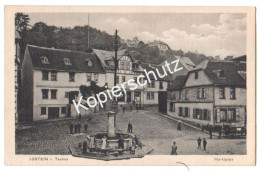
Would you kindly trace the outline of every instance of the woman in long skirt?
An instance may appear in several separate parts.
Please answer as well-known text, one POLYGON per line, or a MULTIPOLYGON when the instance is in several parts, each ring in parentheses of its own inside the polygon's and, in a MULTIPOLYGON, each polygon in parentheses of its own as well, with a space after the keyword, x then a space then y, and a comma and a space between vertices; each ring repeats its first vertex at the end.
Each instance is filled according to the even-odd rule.
POLYGON ((102 150, 106 149, 107 142, 106 141, 107 139, 105 135, 102 139, 102 144, 101 148, 102 150))
POLYGON ((93 150, 94 148, 95 150, 95 139, 93 135, 91 135, 90 138, 89 146, 91 153, 93 150))

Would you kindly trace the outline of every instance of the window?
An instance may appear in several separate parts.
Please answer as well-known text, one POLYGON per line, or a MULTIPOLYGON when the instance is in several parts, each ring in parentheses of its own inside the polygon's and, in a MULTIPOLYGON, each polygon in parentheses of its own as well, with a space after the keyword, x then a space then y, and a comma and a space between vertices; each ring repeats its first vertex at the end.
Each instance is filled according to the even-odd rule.
POLYGON ((124 65, 125 67, 124 61, 121 61, 120 64, 120 69, 124 70, 124 65))
POLYGON ((198 88, 197 93, 197 98, 200 99, 206 98, 206 92, 205 88, 198 88))
POLYGON ((41 107, 41 115, 46 115, 47 114, 46 111, 46 107, 41 107))
POLYGON ((154 93, 147 93, 147 100, 154 100, 154 93))
POLYGON ((126 82, 125 81, 125 76, 122 76, 122 83, 126 82))
POLYGON ((45 56, 43 56, 40 58, 42 63, 45 64, 49 64, 48 58, 45 56))
POLYGON ((148 88, 155 88, 155 80, 151 80, 151 83, 148 82, 147 85, 148 88))
POLYGON ((70 82, 74 82, 75 80, 75 73, 70 72, 69 75, 69 80, 70 82))
POLYGON ((220 87, 219 90, 219 99, 225 99, 225 87, 220 87))
POLYGON ((49 76, 48 78, 49 72, 47 71, 42 71, 42 80, 49 80, 49 76))
POLYGON ((126 70, 130 70, 130 62, 126 61, 125 64, 125 68, 126 70))
POLYGON ((224 78, 224 71, 222 70, 213 70, 214 73, 220 78, 224 78))
POLYGON ((61 107, 61 112, 62 114, 66 114, 66 107, 61 107))
MULTIPOLYGON (((117 101, 120 102, 125 102, 125 93, 123 91, 122 94, 120 97, 117 97, 117 101)), ((119 93, 119 92, 118 91, 118 93, 119 93)))
POLYGON ((236 122, 236 116, 237 110, 234 108, 225 109, 221 108, 223 109, 217 109, 217 122, 236 122))
POLYGON ((52 89, 51 92, 51 99, 56 99, 57 97, 57 90, 56 89, 52 89))
POLYGON ((231 87, 230 90, 230 99, 236 99, 236 92, 234 87, 231 87))
POLYGON ((202 120, 205 120, 210 121, 210 111, 206 109, 203 110, 202 120))
POLYGON ((159 84, 159 89, 163 89, 163 82, 159 82, 160 86, 159 84))
POLYGON ((206 98, 205 92, 206 92, 205 88, 200 89, 202 90, 201 94, 202 92, 201 97, 202 98, 206 98))
POLYGON ((92 60, 87 60, 87 65, 91 67, 93 66, 93 64, 92 60))
POLYGON ((179 91, 179 100, 182 100, 182 91, 179 91))
POLYGON ((236 122, 236 109, 228 109, 227 118, 229 122, 236 122))
POLYGON ((134 80, 136 84, 137 82, 137 77, 134 77, 134 80))
POLYGON ((201 120, 202 118, 202 110, 200 109, 193 109, 193 117, 194 119, 198 119, 201 120))
POLYGON ((198 79, 198 72, 195 72, 195 79, 198 79))
POLYGON ((188 100, 188 90, 185 90, 185 100, 188 100))
POLYGON ((63 60, 65 65, 72 65, 71 61, 69 60, 71 59, 65 58, 63 60))
POLYGON ((184 117, 189 117, 189 109, 190 108, 186 107, 184 109, 184 117))
POLYGON ((51 72, 51 81, 57 81, 57 72, 51 72))
POLYGON ((65 96, 63 97, 68 98, 69 98, 69 92, 65 92, 65 96))
POLYGON ((95 73, 94 76, 94 81, 97 82, 98 82, 99 78, 99 74, 97 73, 95 73))
POLYGON ((50 90, 46 89, 42 89, 42 99, 48 99, 48 91, 50 90))
POLYGON ((151 98, 153 101, 154 97, 154 93, 151 93, 151 98))
POLYGON ((116 76, 116 83, 119 84, 119 76, 116 76))
POLYGON ((92 79, 92 74, 90 73, 86 73, 87 78, 87 82, 90 82, 92 79))
POLYGON ((175 103, 171 102, 170 103, 170 107, 169 111, 175 112, 175 103))

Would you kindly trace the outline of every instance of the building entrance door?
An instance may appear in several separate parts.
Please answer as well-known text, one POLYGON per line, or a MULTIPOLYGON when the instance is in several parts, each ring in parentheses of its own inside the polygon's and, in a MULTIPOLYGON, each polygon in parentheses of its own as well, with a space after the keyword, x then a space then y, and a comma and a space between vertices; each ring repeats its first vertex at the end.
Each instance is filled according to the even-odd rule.
POLYGON ((59 107, 48 107, 48 119, 52 119, 59 118, 59 107))
POLYGON ((131 96, 131 92, 127 92, 127 102, 131 103, 131 98, 132 100, 131 96))

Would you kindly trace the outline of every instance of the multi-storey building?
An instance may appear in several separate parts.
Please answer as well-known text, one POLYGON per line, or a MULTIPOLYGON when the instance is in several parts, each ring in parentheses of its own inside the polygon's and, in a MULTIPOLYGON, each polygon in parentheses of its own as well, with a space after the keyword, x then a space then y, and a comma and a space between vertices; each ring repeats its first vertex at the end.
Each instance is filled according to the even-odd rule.
POLYGON ((246 122, 246 81, 239 73, 237 65, 233 62, 212 62, 204 61, 191 71, 190 70, 187 76, 178 76, 172 85, 168 89, 168 114, 178 118, 196 123, 202 125, 210 124, 213 125, 223 125, 223 124, 235 126, 245 126, 246 122))
POLYGON ((94 54, 65 50, 40 47, 29 45, 27 45, 22 66, 22 82, 23 104, 23 111, 20 118, 25 121, 31 121, 48 119, 65 117, 69 117, 71 113, 71 110, 69 102, 69 92, 80 92, 79 87, 82 85, 89 85, 91 81, 95 81, 100 86, 104 86, 106 82, 105 72, 99 60, 94 54))
MULTIPOLYGON (((155 74, 156 78, 155 80, 154 75, 150 74, 149 76, 150 76, 151 83, 148 82, 146 86, 144 88, 144 104, 148 106, 154 105, 158 105, 159 103, 159 94, 167 91, 168 82, 171 81, 171 76, 167 74, 168 75, 162 78, 159 77, 157 72, 156 70, 157 68, 161 75, 164 73, 161 66, 153 64, 145 63, 141 63, 142 67, 148 72, 153 71, 155 74)), ((148 81, 147 79, 146 81, 148 81)))
POLYGON ((165 52, 171 48, 165 43, 161 41, 152 41, 154 42, 150 42, 149 41, 148 46, 153 48, 156 47, 162 52, 165 52))
MULTIPOLYGON (((126 49, 122 50, 119 50, 117 53, 118 66, 117 70, 116 85, 119 86, 131 79, 134 79, 136 83, 136 81, 138 76, 143 74, 143 69, 136 60, 135 60, 131 57, 126 49)), ((111 89, 114 85, 114 71, 115 63, 114 65, 115 52, 111 51, 107 51, 103 50, 93 49, 93 51, 99 59, 106 72, 106 78, 108 89, 111 89)), ((120 105, 121 104, 134 103, 132 102, 142 105, 144 101, 143 96, 143 88, 142 86, 138 86, 134 91, 130 90, 130 86, 126 84, 124 85, 126 92, 126 96, 124 92, 122 92, 122 97, 116 98, 120 105)), ((143 82, 143 79, 140 81, 143 82)))

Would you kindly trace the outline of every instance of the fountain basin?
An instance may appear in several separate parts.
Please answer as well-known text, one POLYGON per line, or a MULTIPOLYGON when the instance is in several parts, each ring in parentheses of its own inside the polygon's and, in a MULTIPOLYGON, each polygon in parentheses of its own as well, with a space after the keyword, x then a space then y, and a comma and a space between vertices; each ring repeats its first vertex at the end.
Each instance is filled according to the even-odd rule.
MULTIPOLYGON (((122 134, 124 141, 124 149, 122 150, 128 150, 129 148, 129 140, 130 136, 133 140, 134 137, 131 134, 123 133, 115 133, 115 137, 108 137, 107 140, 108 146, 112 149, 118 149, 119 144, 118 141, 118 140, 122 134)), ((97 149, 100 149, 102 145, 102 138, 105 136, 107 136, 107 132, 100 132, 102 133, 97 133, 93 135, 95 138, 95 144, 97 149)))

